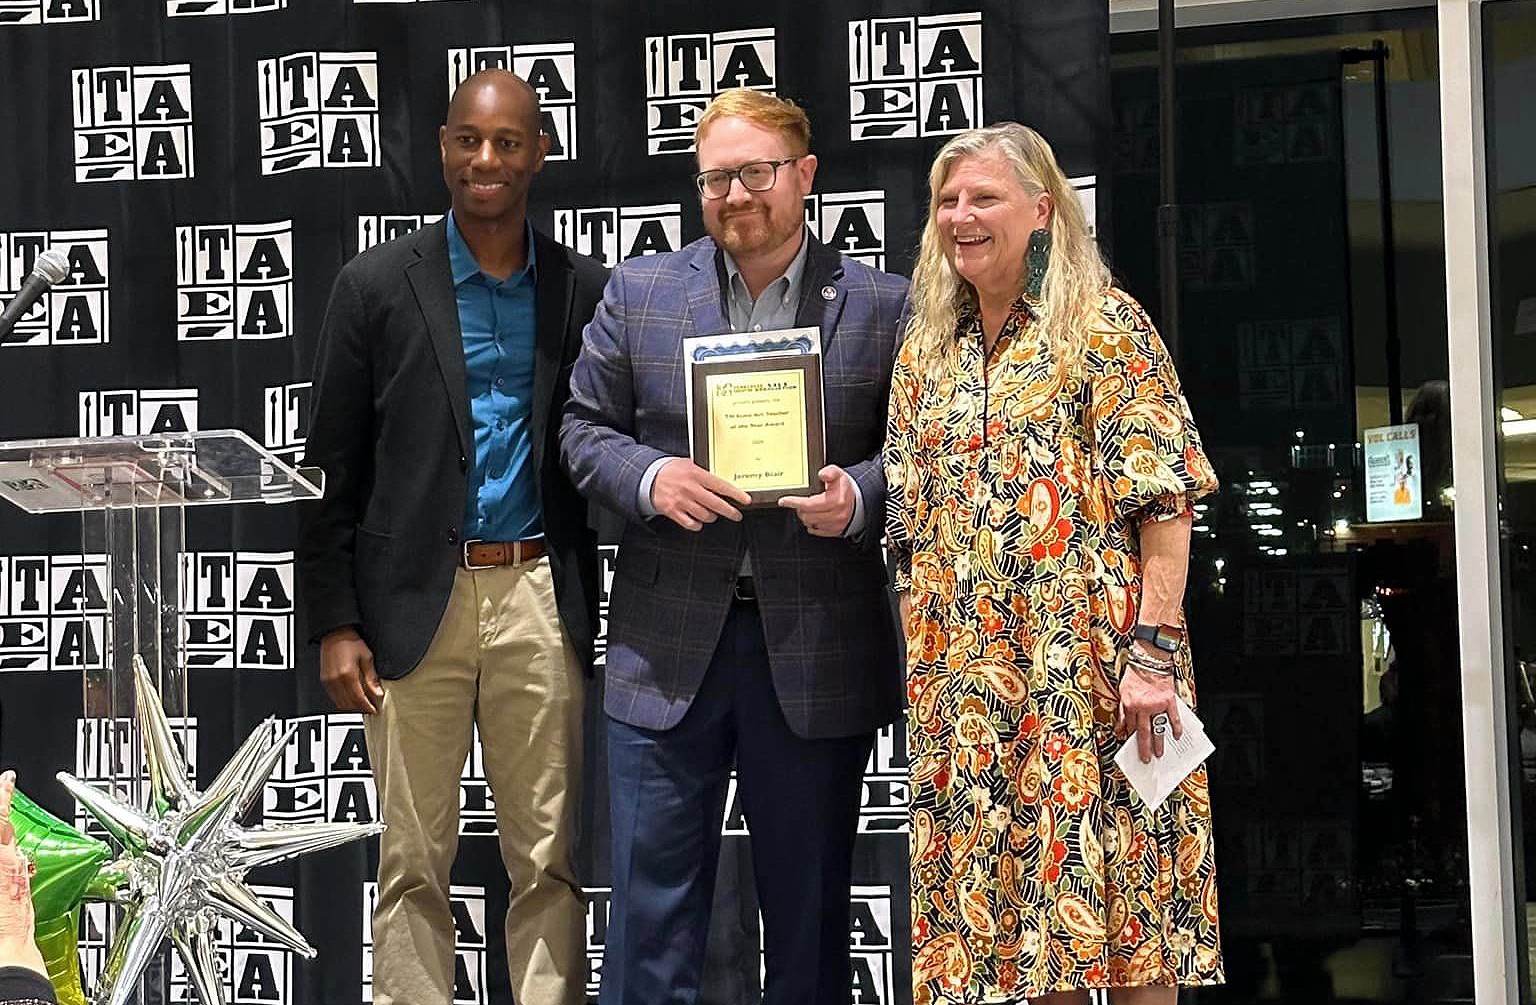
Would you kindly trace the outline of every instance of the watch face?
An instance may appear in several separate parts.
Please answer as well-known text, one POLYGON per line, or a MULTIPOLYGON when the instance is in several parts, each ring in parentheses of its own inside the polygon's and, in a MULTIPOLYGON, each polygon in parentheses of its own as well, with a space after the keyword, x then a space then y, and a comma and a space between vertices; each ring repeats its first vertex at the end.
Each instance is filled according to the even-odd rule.
POLYGON ((1165 626, 1137 625, 1133 631, 1133 638, 1148 642, 1157 648, 1170 653, 1177 652, 1182 641, 1182 631, 1165 626))

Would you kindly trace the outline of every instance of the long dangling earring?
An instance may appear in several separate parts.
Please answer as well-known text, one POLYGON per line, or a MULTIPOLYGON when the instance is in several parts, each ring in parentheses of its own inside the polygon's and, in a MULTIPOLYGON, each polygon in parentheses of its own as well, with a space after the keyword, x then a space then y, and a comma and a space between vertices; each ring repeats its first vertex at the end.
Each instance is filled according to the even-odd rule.
POLYGON ((1027 252, 1028 279, 1025 292, 1026 298, 1038 304, 1042 299, 1043 289, 1052 246, 1052 235, 1048 229, 1040 228, 1032 232, 1029 238, 1027 252))

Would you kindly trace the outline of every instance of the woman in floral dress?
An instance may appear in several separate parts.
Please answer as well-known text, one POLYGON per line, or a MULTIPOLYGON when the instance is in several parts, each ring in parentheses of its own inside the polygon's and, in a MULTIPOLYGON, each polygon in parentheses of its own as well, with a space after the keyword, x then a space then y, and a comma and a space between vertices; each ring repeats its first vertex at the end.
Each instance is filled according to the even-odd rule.
POLYGON ((1089 989, 1109 987, 1115 1004, 1173 1005, 1179 986, 1222 982, 1209 800, 1205 770, 1197 768, 1155 812, 1136 795, 1112 758, 1131 736, 1143 761, 1162 754, 1164 729, 1181 736, 1174 695, 1195 704, 1181 605, 1188 564, 1192 502, 1217 486, 1169 358, 1141 306, 1112 285, 1079 202, 1045 141, 1026 126, 1007 124, 958 135, 940 152, 930 174, 931 205, 913 285, 913 315, 894 376, 886 453, 889 542, 896 559, 908 650, 914 1000, 917 1005, 1017 1002, 1086 1005, 1089 989))

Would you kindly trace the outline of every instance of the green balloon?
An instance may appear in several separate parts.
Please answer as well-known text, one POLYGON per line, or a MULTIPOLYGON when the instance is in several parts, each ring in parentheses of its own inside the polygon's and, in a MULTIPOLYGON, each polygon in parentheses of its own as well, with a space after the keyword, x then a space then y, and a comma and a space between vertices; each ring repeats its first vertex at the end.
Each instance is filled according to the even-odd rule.
POLYGON ((111 857, 111 849, 103 842, 80 833, 33 802, 18 790, 13 795, 11 819, 16 831, 16 845, 36 867, 32 883, 32 897, 38 921, 50 921, 73 913, 93 888, 105 862, 111 857))
POLYGON ((16 830, 16 845, 36 867, 31 886, 36 924, 35 938, 61 1005, 88 1005, 83 989, 77 942, 80 906, 85 899, 108 900, 125 877, 107 864, 112 852, 104 842, 83 835, 17 791, 12 797, 11 820, 16 830))
POLYGON ((78 946, 79 908, 62 916, 37 922, 35 940, 45 962, 50 982, 54 988, 59 1005, 88 1005, 83 986, 78 946))

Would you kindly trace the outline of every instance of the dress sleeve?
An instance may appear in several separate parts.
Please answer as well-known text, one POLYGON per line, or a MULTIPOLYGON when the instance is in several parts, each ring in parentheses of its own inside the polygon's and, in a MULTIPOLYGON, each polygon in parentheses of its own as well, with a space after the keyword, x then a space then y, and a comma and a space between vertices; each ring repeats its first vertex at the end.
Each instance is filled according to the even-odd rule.
POLYGON ((909 591, 911 584, 912 541, 915 534, 918 497, 920 482, 915 464, 917 449, 916 401, 921 380, 914 371, 911 352, 904 347, 899 354, 893 373, 883 458, 887 487, 885 530, 887 547, 894 567, 893 586, 898 593, 909 591))
POLYGON ((1093 443, 1094 465, 1110 504, 1124 518, 1140 521, 1172 518, 1188 513, 1192 502, 1217 488, 1217 478, 1206 456, 1172 360, 1145 311, 1130 295, 1111 289, 1089 331, 1085 362, 1091 392, 1087 425, 1093 443))

